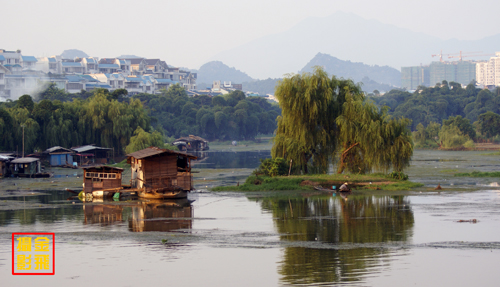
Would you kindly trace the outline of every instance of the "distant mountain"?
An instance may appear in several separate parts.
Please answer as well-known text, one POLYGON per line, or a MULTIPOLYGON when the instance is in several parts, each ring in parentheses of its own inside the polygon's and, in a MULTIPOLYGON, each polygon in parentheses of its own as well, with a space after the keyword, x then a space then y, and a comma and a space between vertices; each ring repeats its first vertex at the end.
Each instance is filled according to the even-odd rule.
POLYGON ((338 12, 328 17, 312 17, 304 20, 285 32, 266 36, 252 41, 238 47, 217 54, 210 59, 222 61, 228 65, 236 66, 245 71, 252 77, 261 79, 282 77, 284 74, 297 72, 312 58, 319 52, 335 56, 341 59, 350 60, 354 62, 362 62, 368 65, 386 65, 398 69, 404 66, 427 64, 436 59, 431 57, 432 54, 438 54, 441 49, 445 53, 453 53, 461 51, 483 51, 483 53, 492 53, 500 48, 500 34, 478 40, 471 41, 452 39, 446 40, 383 23, 376 20, 368 20, 350 13, 338 12))
POLYGON ((86 53, 80 50, 74 49, 70 49, 68 50, 64 50, 60 56, 64 59, 68 59, 81 58, 89 57, 86 53))
POLYGON ((269 78, 265 80, 257 80, 250 82, 243 82, 242 87, 243 87, 243 91, 247 91, 254 92, 261 94, 261 95, 272 94, 274 95, 275 88, 277 81, 282 80, 280 79, 273 79, 269 78))
POLYGON ((199 70, 195 71, 198 73, 197 78, 197 82, 212 85, 213 81, 219 80, 224 81, 230 81, 234 83, 240 84, 244 82, 255 81, 245 73, 236 69, 233 66, 232 68, 219 61, 213 61, 205 64, 201 66, 199 70))
POLYGON ((344 61, 332 56, 325 54, 319 53, 301 69, 299 73, 308 72, 312 72, 314 66, 321 66, 328 74, 347 79, 351 79, 355 82, 360 82, 364 78, 368 78, 378 83, 391 85, 400 87, 401 83, 401 72, 395 69, 387 66, 378 66, 376 65, 372 66, 357 62, 344 61))
POLYGON ((133 55, 122 55, 115 58, 126 59, 140 58, 144 58, 142 57, 141 57, 133 55))

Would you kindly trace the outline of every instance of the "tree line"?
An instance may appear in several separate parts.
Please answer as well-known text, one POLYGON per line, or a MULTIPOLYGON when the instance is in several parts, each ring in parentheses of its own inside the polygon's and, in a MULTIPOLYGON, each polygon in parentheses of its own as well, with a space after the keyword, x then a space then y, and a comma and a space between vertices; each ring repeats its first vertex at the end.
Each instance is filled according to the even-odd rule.
POLYGON ((151 124, 156 129, 165 131, 167 135, 176 138, 189 135, 197 135, 210 140, 252 140, 259 134, 272 134, 276 127, 276 118, 281 112, 277 104, 272 104, 267 100, 261 97, 247 97, 243 92, 238 90, 224 95, 211 97, 205 95, 188 97, 186 90, 178 85, 174 85, 160 94, 139 94, 132 97, 141 101, 151 117, 151 124))
POLYGON ((413 94, 405 91, 393 90, 380 97, 371 98, 380 106, 389 106, 389 114, 395 117, 404 117, 411 120, 410 128, 412 129, 416 147, 433 147, 456 148, 463 147, 470 148, 474 146, 474 142, 483 141, 493 141, 500 142, 500 89, 490 90, 476 88, 474 83, 469 84, 465 89, 459 83, 442 81, 444 82, 433 87, 426 87, 420 86, 413 94))
POLYGON ((25 152, 42 151, 53 146, 72 147, 90 144, 113 148, 117 154, 129 153, 152 145, 162 147, 168 147, 164 142, 171 142, 175 138, 192 134, 205 137, 209 140, 225 140, 254 139, 258 133, 269 134, 273 132, 276 126, 275 119, 280 113, 279 106, 270 104, 266 99, 255 97, 246 97, 242 91, 235 91, 226 95, 213 97, 206 96, 188 97, 185 89, 176 84, 158 95, 140 94, 129 98, 126 90, 120 89, 110 92, 105 89, 97 89, 91 92, 84 91, 74 94, 70 94, 52 84, 34 98, 29 95, 24 95, 17 100, 0 103, 0 132, 3 136, 0 140, 0 150, 9 151, 22 150, 23 129, 25 152))

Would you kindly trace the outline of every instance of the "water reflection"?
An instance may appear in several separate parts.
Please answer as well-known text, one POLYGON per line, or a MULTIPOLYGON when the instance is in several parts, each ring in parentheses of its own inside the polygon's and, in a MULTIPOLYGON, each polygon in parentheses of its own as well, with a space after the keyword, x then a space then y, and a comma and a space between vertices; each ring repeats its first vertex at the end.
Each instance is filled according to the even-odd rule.
POLYGON ((339 283, 358 282, 363 279, 366 275, 384 267, 383 261, 390 261, 390 249, 370 247, 371 243, 404 242, 411 238, 414 221, 413 213, 409 202, 404 196, 383 197, 352 197, 347 201, 333 197, 289 199, 265 199, 261 203, 263 209, 272 212, 276 227, 283 241, 302 242, 301 246, 286 247, 279 271, 283 281, 289 284, 298 284, 339 283))
POLYGON ((85 214, 84 224, 97 224, 105 226, 128 221, 128 230, 132 232, 143 232, 156 231, 167 232, 182 229, 192 229, 193 210, 190 201, 186 199, 180 199, 178 200, 158 200, 142 201, 123 204, 112 203, 108 204, 90 204, 82 206, 85 214))
POLYGON ((193 212, 191 202, 185 199, 166 201, 166 200, 151 202, 143 202, 133 207, 132 208, 132 215, 129 221, 129 230, 135 232, 160 231, 166 232, 169 231, 183 229, 192 229, 192 224, 193 212))
POLYGON ((242 168, 257 168, 260 164, 260 159, 263 159, 271 157, 269 149, 264 151, 240 151, 236 152, 232 151, 208 151, 191 153, 199 158, 197 160, 192 162, 194 167, 199 168, 212 168, 219 169, 242 168))

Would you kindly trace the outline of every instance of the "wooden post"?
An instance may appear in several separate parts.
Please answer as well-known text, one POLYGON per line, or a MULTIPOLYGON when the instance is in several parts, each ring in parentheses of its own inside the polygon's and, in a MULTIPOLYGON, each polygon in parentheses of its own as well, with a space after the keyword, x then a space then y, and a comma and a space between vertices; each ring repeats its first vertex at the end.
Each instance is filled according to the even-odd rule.
POLYGON ((290 176, 291 172, 292 162, 292 158, 290 161, 289 172, 288 176, 290 176))

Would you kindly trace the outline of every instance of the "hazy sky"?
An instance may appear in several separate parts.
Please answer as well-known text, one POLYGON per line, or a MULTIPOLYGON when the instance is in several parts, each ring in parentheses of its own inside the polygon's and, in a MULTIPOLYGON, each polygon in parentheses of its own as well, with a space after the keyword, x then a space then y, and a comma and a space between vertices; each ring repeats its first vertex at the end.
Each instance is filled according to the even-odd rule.
POLYGON ((446 1, 432 0, 405 1, 397 0, 374 1, 370 0, 341 0, 337 1, 315 0, 304 1, 264 0, 243 1, 227 0, 187 0, 181 1, 159 0, 91 0, 83 1, 61 0, 17 0, 2 2, 0 48, 11 50, 21 49, 24 55, 44 56, 59 55, 66 49, 80 49, 93 57, 114 57, 124 54, 133 54, 144 57, 161 59, 172 65, 197 69, 217 53, 240 45, 262 36, 285 31, 307 17, 324 17, 339 11, 350 12, 367 19, 374 19, 390 24, 446 39, 452 38, 474 40, 500 33, 497 14, 500 7, 500 1, 486 0, 467 1, 461 0, 446 1))

